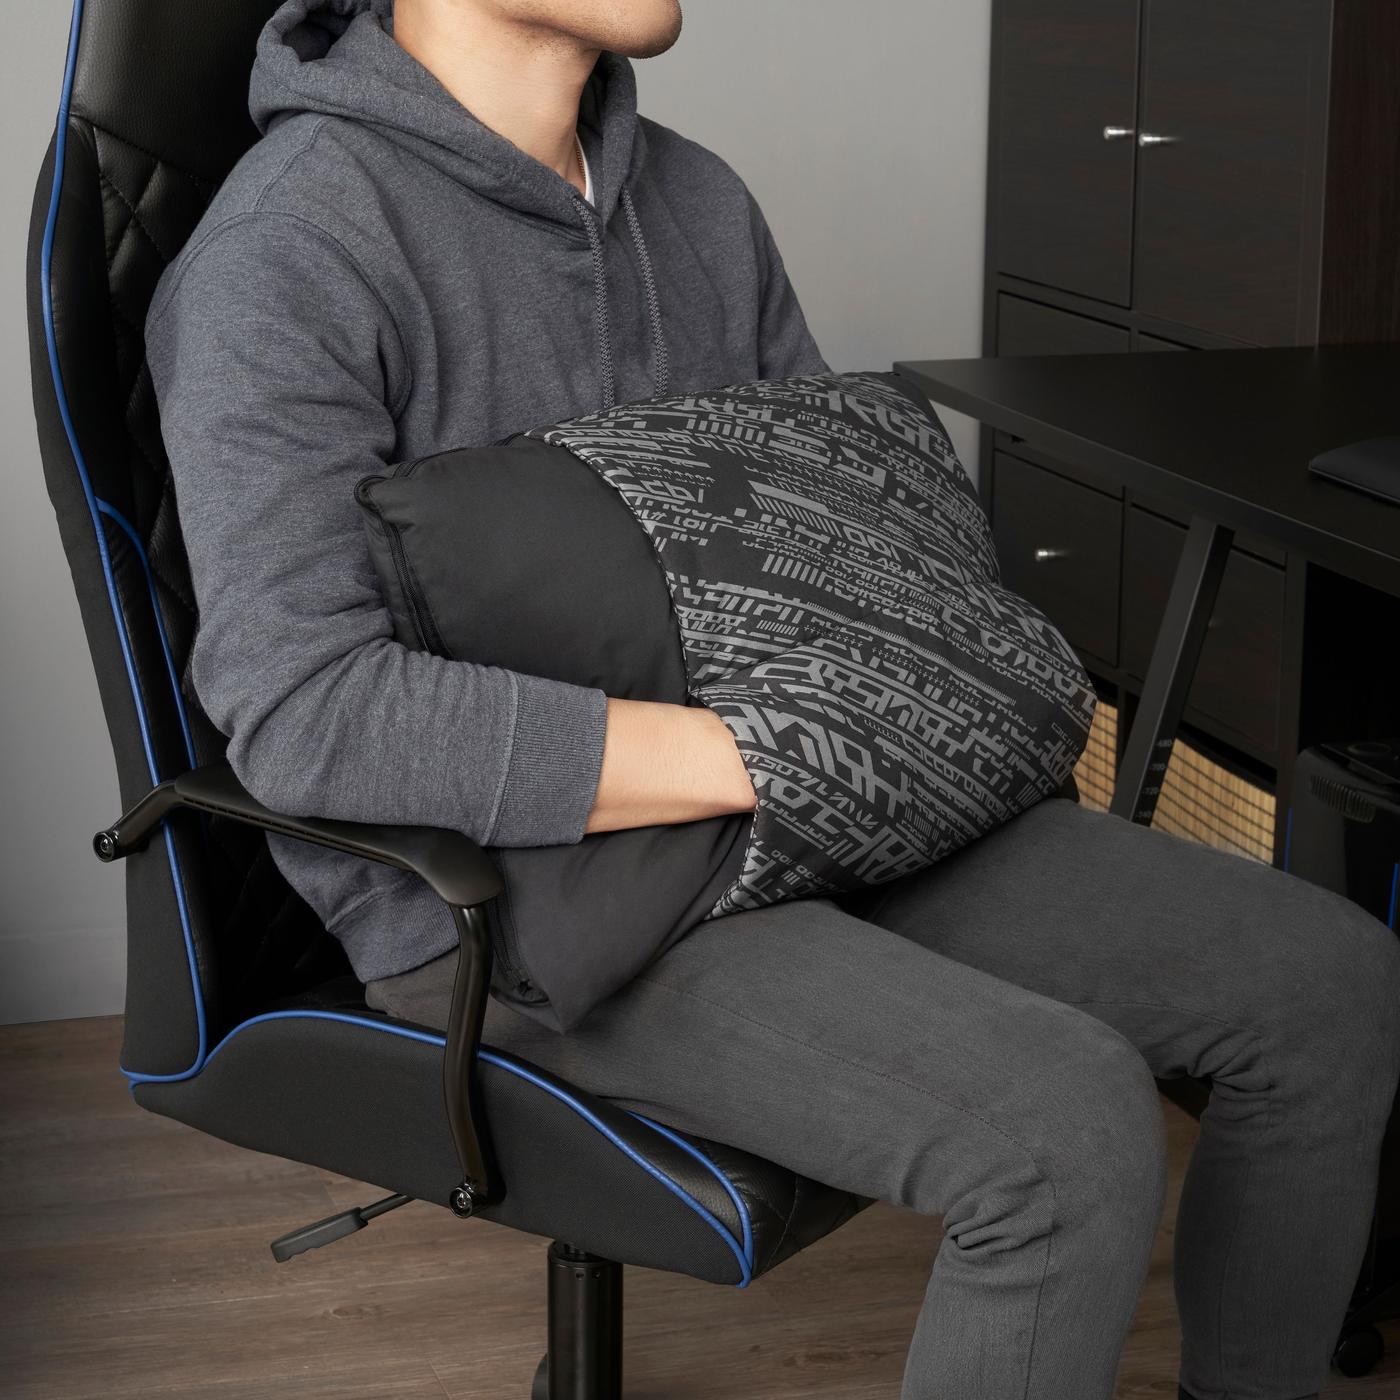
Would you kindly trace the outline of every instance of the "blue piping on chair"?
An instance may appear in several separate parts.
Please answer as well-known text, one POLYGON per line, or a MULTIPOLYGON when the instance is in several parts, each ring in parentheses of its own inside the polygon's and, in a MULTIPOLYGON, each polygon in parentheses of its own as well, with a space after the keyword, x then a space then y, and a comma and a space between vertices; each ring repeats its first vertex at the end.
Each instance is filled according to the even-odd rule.
POLYGON ((727 1177, 714 1163, 695 1147, 673 1130, 638 1112, 631 1110, 624 1110, 672 1142, 704 1166, 716 1179, 728 1194, 737 1211, 743 1230, 743 1249, 751 1267, 754 1259, 751 1221, 746 1205, 727 1177))
MULTIPOLYGON (((585 1105, 555 1085, 506 1055, 484 1046, 479 1050, 479 1059, 527 1081, 568 1106, 635 1163, 676 1196, 717 1232, 734 1254, 740 1266, 741 1280, 736 1287, 746 1287, 753 1277, 753 1241, 748 1214, 733 1187, 713 1163, 676 1133, 640 1114, 628 1112, 703 1164, 722 1184, 737 1207, 745 1234, 742 1246, 727 1226, 676 1182, 641 1155, 585 1105)), ((446 1044, 444 1036, 407 1026, 394 1025, 345 1013, 308 1010, 263 1013, 237 1025, 210 1051, 205 1063, 210 1063, 230 1040, 250 1026, 269 1021, 296 1019, 314 1019, 335 1021, 398 1036, 442 1049, 446 1044)))
POLYGON ((1388 925, 1392 930, 1396 930, 1397 903, 1400 898, 1400 861, 1393 866, 1388 916, 1388 925))
MULTIPOLYGON (((134 530, 119 511, 95 495, 73 422, 58 357, 52 305, 52 250, 63 181, 67 130, 84 0, 74 0, 56 130, 53 183, 41 251, 41 302, 47 349, 57 404, 90 515, 152 786, 161 780, 100 514, 107 514, 125 532, 137 550, 145 575, 191 767, 196 766, 192 739, 148 559, 134 530)), ((197 1048, 194 1063, 181 1073, 155 1075, 122 1069, 134 1093, 137 1084, 183 1082, 197 1075, 215 1052, 245 1027, 267 1019, 305 1017, 339 1020, 443 1047, 443 1037, 340 1014, 307 1011, 272 1013, 250 1019, 231 1030, 211 1052, 208 1047, 206 1015, 183 880, 169 822, 165 822, 164 837, 189 968, 197 1025, 197 1048)), ((650 1120, 642 1120, 684 1148, 719 1179, 739 1207, 745 1233, 742 1247, 728 1228, 670 1178, 625 1143, 580 1102, 493 1051, 482 1048, 479 1057, 524 1078, 564 1102, 705 1220, 734 1252, 741 1269, 740 1287, 746 1287, 752 1276, 752 1238, 748 1216, 736 1192, 717 1167, 695 1149, 650 1120)))
POLYGON ((198 765, 182 693, 175 667, 162 612, 159 605, 153 574, 146 551, 134 528, 121 512, 101 498, 95 498, 98 510, 115 521, 127 536, 136 552, 146 578, 152 609, 181 726, 188 761, 191 769, 198 765))

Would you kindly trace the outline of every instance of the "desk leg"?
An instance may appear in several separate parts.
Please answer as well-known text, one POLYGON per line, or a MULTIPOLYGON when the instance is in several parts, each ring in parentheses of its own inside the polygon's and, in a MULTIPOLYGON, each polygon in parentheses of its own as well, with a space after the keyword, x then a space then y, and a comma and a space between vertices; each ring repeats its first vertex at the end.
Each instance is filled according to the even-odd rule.
POLYGON ((1234 532, 1201 516, 1193 518, 1171 587, 1109 811, 1140 824, 1150 825, 1183 709, 1215 603, 1234 532))

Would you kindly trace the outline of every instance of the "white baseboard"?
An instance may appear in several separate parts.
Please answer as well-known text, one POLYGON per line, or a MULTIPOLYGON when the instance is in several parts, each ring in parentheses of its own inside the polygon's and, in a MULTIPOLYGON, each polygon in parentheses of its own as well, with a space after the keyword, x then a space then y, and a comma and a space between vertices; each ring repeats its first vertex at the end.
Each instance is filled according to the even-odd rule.
POLYGON ((125 928, 107 928, 52 931, 34 935, 8 934, 0 938, 0 1024, 15 1024, 58 1019, 117 1014, 123 1010, 125 987, 125 928))

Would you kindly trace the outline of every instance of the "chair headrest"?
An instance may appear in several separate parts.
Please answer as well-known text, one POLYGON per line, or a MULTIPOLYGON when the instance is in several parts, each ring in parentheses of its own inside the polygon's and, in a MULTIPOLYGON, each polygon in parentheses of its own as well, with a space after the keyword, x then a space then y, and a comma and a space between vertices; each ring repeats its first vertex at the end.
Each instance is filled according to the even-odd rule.
POLYGON ((258 135, 248 112, 248 88, 258 35, 280 0, 106 0, 75 0, 74 27, 82 30, 72 92, 71 113, 172 164, 219 183, 258 135))

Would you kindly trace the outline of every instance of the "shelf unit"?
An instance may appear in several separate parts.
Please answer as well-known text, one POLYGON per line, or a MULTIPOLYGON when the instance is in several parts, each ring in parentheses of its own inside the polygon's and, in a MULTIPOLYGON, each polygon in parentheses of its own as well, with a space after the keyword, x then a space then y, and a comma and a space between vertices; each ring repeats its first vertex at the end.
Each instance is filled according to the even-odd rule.
MULTIPOLYGON (((988 174, 984 349, 990 355, 1179 352, 1244 346, 1400 339, 1400 7, 1391 0, 1231 0, 994 0, 988 174)), ((1390 662, 1369 638, 1400 627, 1397 601, 1312 567, 1262 539, 1237 537, 1186 712, 1177 777, 1192 773, 1191 821, 1178 816, 1175 829, 1228 845, 1242 802, 1254 827, 1272 805, 1272 859, 1284 861, 1293 756, 1320 739, 1400 731, 1390 662), (1214 828, 1199 809, 1213 800, 1219 810, 1214 828)), ((1169 508, 1001 433, 983 433, 980 479, 1008 585, 1041 605, 1075 645, 1114 715, 1115 746, 1127 732, 1186 523, 1169 508)), ((1240 842, 1254 855, 1270 843, 1240 842)))

